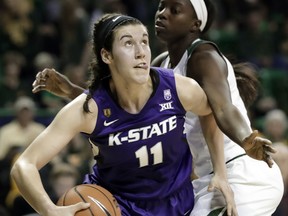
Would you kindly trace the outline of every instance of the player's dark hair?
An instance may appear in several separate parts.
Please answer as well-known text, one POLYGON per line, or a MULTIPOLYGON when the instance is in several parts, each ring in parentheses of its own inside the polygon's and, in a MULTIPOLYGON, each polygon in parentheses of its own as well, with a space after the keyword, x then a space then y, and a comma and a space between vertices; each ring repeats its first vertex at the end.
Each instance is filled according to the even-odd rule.
POLYGON ((232 65, 233 67, 237 83, 237 86, 241 97, 244 103, 247 108, 252 105, 252 104, 256 99, 258 95, 258 92, 260 84, 257 74, 257 69, 252 63, 246 62, 240 62, 242 63, 237 63, 232 65))
POLYGON ((92 97, 93 93, 101 84, 103 79, 110 76, 110 71, 108 65, 102 60, 101 55, 101 49, 104 48, 109 52, 113 51, 112 50, 112 46, 114 39, 114 32, 121 26, 138 24, 142 24, 138 19, 120 14, 114 13, 109 14, 105 14, 99 21, 94 24, 93 35, 93 52, 94 58, 92 58, 89 69, 90 75, 88 82, 88 91, 86 99, 83 105, 84 112, 89 112, 88 102, 92 97), (113 19, 118 17, 122 17, 118 19, 113 19))

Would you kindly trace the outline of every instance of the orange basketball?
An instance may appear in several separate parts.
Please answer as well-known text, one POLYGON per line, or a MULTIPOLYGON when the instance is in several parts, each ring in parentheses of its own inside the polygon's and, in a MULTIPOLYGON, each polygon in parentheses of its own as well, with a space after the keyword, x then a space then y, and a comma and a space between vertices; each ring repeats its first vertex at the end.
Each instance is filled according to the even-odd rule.
POLYGON ((57 203, 58 206, 65 206, 75 204, 79 202, 83 202, 90 203, 90 207, 87 209, 79 211, 74 216, 105 216, 109 215, 114 216, 121 216, 121 211, 115 198, 109 191, 100 186, 92 184, 82 184, 74 187, 69 190, 64 194, 60 198, 57 203))

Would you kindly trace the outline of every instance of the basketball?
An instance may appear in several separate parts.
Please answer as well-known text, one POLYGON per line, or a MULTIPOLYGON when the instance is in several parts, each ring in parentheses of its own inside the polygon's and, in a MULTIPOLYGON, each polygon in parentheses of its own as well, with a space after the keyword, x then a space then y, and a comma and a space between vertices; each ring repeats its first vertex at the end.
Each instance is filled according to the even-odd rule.
POLYGON ((58 206, 65 206, 75 204, 79 202, 83 202, 90 203, 90 207, 87 209, 79 211, 74 216, 105 216, 109 215, 114 216, 121 216, 121 211, 115 198, 109 191, 100 186, 92 184, 82 184, 74 187, 70 189, 61 196, 57 203, 58 206))

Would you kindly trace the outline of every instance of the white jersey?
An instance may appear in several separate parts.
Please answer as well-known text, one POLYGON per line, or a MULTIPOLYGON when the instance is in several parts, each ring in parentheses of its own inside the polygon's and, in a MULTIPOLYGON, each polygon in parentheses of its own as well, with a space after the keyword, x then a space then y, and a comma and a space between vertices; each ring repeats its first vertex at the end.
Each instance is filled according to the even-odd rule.
MULTIPOLYGON (((256 160, 246 155, 237 158, 237 156, 245 154, 245 151, 237 144, 232 141, 226 136, 224 136, 224 149, 226 164, 228 181, 235 195, 235 201, 239 216, 271 216, 277 207, 283 195, 284 187, 280 170, 275 162, 270 169, 267 164, 263 161, 256 160), (230 160, 236 158, 238 160, 230 160)), ((190 216, 209 215, 223 215, 226 210, 226 203, 222 194, 218 190, 208 193, 207 188, 212 176, 212 164, 208 148, 203 135, 198 117, 192 113, 186 114, 186 125, 185 125, 189 146, 193 156, 194 172, 199 178, 193 181, 195 204, 190 216)), ((245 106, 239 94, 233 68, 230 62, 222 55, 226 62, 228 69, 228 75, 227 79, 229 83, 232 102, 241 112, 249 125, 250 123, 245 106)), ((189 58, 191 54, 191 45, 186 51, 178 64, 174 69, 174 72, 186 76, 187 64, 189 58)), ((168 56, 163 62, 161 66, 168 69, 170 60, 168 56)), ((192 44, 194 46, 199 39, 192 44)))
MULTIPOLYGON (((199 178, 210 173, 213 171, 212 164, 207 144, 203 135, 200 124, 198 116, 193 113, 189 112, 186 116, 186 125, 185 125, 189 146, 193 156, 194 172, 199 178)), ((239 109, 241 113, 247 113, 245 106, 241 98, 238 90, 233 68, 230 62, 223 56, 226 62, 228 69, 228 77, 227 77, 230 88, 230 91, 232 99, 232 103, 239 109)), ((237 156, 245 153, 244 149, 242 148, 225 135, 224 140, 224 146, 225 160, 226 162, 237 156)), ((187 67, 187 63, 189 59, 191 54, 188 53, 187 49, 176 67, 174 68, 174 72, 182 75, 186 76, 187 67)), ((169 56, 162 62, 161 67, 168 68, 170 60, 169 56)), ((250 122, 247 115, 243 116, 250 126, 250 122)), ((198 41, 196 40, 194 43, 198 41)))

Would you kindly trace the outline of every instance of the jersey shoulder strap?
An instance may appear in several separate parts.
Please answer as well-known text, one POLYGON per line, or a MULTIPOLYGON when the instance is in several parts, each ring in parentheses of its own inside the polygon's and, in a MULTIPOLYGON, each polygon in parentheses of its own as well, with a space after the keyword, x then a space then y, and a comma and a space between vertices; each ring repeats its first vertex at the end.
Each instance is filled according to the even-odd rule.
POLYGON ((208 44, 208 43, 213 45, 219 53, 220 53, 219 49, 216 44, 210 41, 204 40, 199 38, 192 42, 188 48, 187 47, 188 57, 190 57, 197 47, 202 44, 208 44))

